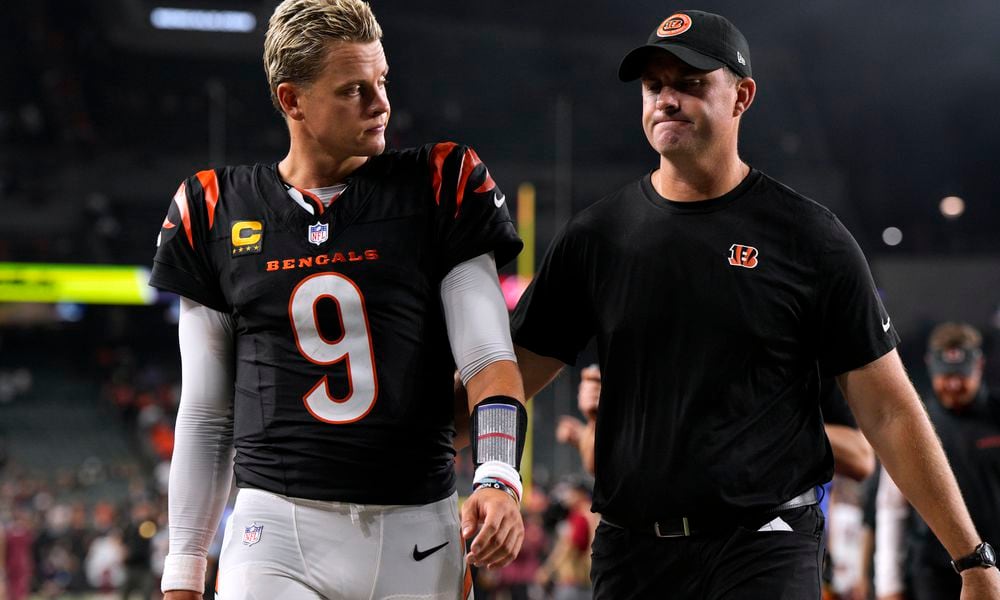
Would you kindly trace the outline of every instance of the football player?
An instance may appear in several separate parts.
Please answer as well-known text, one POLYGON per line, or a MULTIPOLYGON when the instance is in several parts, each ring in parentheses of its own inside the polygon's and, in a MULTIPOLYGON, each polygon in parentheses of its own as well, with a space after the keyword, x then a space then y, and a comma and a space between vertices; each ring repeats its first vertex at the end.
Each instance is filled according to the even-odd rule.
POLYGON ((184 181, 174 195, 160 233, 150 284, 181 295, 179 331, 183 381, 169 491, 170 547, 161 584, 168 600, 202 597, 208 547, 226 501, 233 473, 239 490, 221 554, 217 589, 221 598, 466 598, 471 588, 466 565, 503 566, 515 557, 524 535, 517 504, 522 493, 518 470, 526 425, 522 386, 510 339, 508 317, 497 278, 497 265, 511 260, 521 248, 502 193, 473 149, 449 141, 401 151, 385 150, 385 130, 391 114, 386 85, 389 70, 376 18, 363 0, 286 0, 275 9, 265 38, 264 60, 272 101, 288 125, 291 149, 280 162, 204 170, 184 181), (473 491, 459 518, 453 462, 453 377, 456 367, 468 394, 476 472, 473 491), (466 557, 464 539, 476 534, 466 557))

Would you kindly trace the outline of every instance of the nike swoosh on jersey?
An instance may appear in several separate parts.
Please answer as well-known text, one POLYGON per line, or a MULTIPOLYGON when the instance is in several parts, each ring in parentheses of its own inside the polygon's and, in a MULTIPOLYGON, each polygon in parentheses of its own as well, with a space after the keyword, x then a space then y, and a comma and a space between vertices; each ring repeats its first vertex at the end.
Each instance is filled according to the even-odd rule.
POLYGON ((505 195, 499 191, 494 198, 494 203, 497 208, 499 208, 504 204, 505 200, 505 195))
POLYGON ((883 331, 887 333, 889 331, 891 319, 890 317, 887 317, 886 321, 882 324, 883 331))
POLYGON ((416 544, 414 545, 413 552, 413 558, 417 561, 421 561, 429 556, 434 553, 448 545, 449 541, 447 541, 439 545, 424 551, 419 550, 416 544))

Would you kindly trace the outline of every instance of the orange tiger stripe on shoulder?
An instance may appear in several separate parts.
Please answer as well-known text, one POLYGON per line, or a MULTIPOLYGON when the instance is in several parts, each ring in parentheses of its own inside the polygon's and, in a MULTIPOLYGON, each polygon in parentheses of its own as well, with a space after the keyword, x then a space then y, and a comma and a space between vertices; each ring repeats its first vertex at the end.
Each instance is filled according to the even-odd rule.
MULTIPOLYGON (((457 217, 464 197, 464 193, 467 182, 472 173, 478 166, 483 164, 481 160, 472 148, 467 148, 462 160, 459 181, 457 191, 455 217, 457 217)), ((485 181, 474 191, 477 193, 482 193, 497 187, 487 169, 485 181)))
POLYGON ((479 187, 475 189, 475 193, 483 193, 487 192, 496 188, 496 185, 487 168, 485 180, 479 187))
POLYGON ((443 183, 443 166, 444 162, 447 157, 457 145, 455 142, 444 142, 433 145, 430 155, 430 162, 432 170, 432 184, 434 191, 436 204, 440 206, 440 194, 443 183))
POLYGON ((186 188, 186 183, 182 182, 179 187, 173 198, 174 203, 177 205, 181 218, 184 230, 188 241, 191 248, 194 248, 193 237, 188 199, 186 188))
MULTIPOLYGON (((452 142, 443 142, 435 145, 431 150, 430 161, 432 169, 432 186, 434 190, 436 204, 440 206, 440 196, 443 183, 443 166, 445 161, 459 144, 452 142)), ((475 151, 471 148, 466 148, 461 160, 456 190, 456 201, 455 216, 457 217, 464 199, 465 189, 469 179, 477 167, 483 164, 475 151)), ((486 169, 485 179, 474 191, 478 193, 483 193, 493 189, 497 186, 488 171, 486 169)))
POLYGON ((204 195, 208 218, 208 227, 210 231, 213 228, 215 212, 219 197, 219 185, 217 175, 214 169, 197 172, 196 176, 201 184, 204 191, 204 195))

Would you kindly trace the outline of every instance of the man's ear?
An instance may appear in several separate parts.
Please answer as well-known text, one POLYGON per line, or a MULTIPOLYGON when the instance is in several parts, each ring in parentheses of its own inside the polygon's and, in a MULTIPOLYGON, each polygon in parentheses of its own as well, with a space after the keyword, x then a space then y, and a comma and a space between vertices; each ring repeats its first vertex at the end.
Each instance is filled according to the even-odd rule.
POLYGON ((303 90, 301 86, 291 82, 281 82, 275 90, 276 96, 283 112, 287 117, 296 120, 302 120, 304 116, 301 103, 303 90))
POLYGON ((756 87, 755 81, 751 77, 740 78, 736 85, 737 89, 737 98, 734 105, 733 114, 734 118, 740 116, 749 109, 755 97, 756 87))

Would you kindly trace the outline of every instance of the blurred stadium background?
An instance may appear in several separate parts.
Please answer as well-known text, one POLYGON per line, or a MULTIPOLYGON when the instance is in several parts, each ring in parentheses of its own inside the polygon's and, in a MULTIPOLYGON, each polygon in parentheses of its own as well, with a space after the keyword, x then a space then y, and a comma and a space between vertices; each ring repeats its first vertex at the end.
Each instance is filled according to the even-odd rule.
MULTIPOLYGON (((112 591, 129 573, 101 568, 114 552, 112 538, 139 545, 162 539, 164 484, 179 386, 175 300, 143 287, 160 222, 177 182, 195 171, 222 164, 279 160, 288 147, 283 123, 271 106, 260 60, 264 29, 276 1, 194 0, 37 1, 0 4, 0 312, 0 520, 8 534, 8 560, 26 546, 33 562, 32 590, 48 598, 112 591), (72 277, 90 282, 89 289, 67 290, 72 277), (53 265, 82 265, 95 270, 58 270, 53 265)), ((759 97, 744 122, 741 152, 747 161, 829 207, 848 225, 866 252, 903 343, 901 350, 918 387, 927 388, 922 359, 925 336, 934 322, 963 319, 986 331, 987 380, 1000 374, 996 342, 1000 320, 1000 121, 995 112, 1000 93, 1000 38, 990 24, 1000 23, 1000 2, 971 0, 946 10, 940 2, 749 2, 706 0, 693 7, 723 13, 749 38, 759 97)), ((647 0, 629 2, 549 0, 541 3, 370 0, 385 32, 393 110, 388 143, 398 148, 447 139, 473 144, 536 236, 535 255, 521 265, 528 272, 568 216, 657 164, 640 130, 638 89, 616 81, 618 59, 676 6, 647 0), (528 213, 527 191, 535 192, 534 215, 528 213)), ((559 414, 576 414, 576 370, 534 402, 533 478, 547 488, 582 469, 576 454, 553 439, 559 414)), ((523 284, 512 265, 504 274, 513 301, 523 284)))

